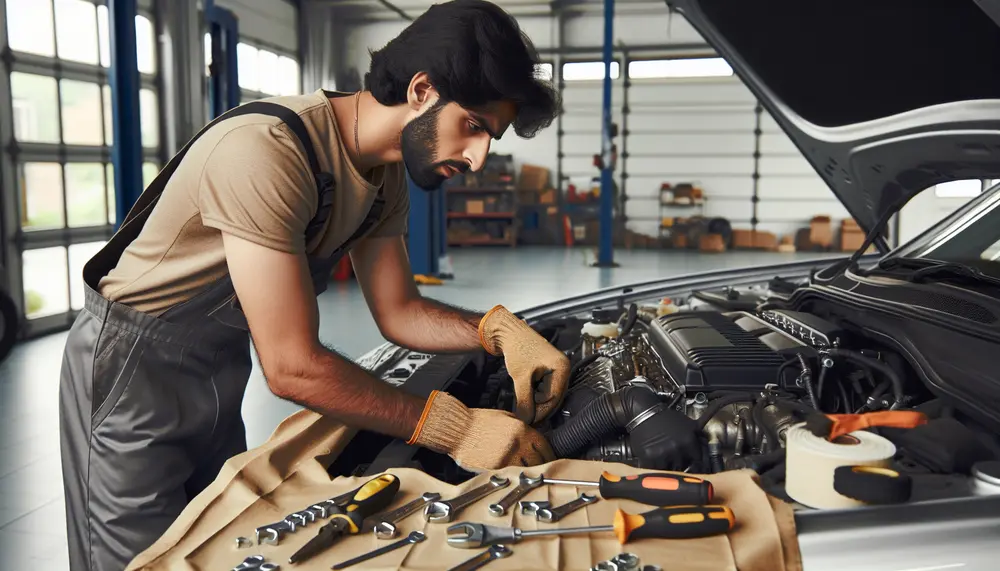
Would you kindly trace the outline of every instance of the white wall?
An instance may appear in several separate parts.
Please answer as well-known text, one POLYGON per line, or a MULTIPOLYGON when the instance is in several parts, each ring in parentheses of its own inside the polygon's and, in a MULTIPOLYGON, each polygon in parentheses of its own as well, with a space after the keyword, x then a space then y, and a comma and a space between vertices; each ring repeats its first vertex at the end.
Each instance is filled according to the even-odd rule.
POLYGON ((287 0, 216 0, 215 5, 230 10, 236 15, 239 21, 239 31, 242 40, 257 40, 294 54, 298 52, 298 33, 295 7, 287 0))

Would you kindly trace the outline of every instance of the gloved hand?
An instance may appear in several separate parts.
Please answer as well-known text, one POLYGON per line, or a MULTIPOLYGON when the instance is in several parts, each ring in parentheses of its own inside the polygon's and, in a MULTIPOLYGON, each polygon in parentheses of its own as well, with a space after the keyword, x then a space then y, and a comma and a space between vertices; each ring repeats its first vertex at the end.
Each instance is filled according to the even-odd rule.
POLYGON ((516 418, 510 412, 488 409, 470 409, 450 394, 434 390, 428 399, 418 424, 408 442, 448 455, 467 470, 476 471, 497 469, 512 465, 531 466, 546 463, 556 458, 545 438, 536 430, 516 418))
POLYGON ((483 347, 491 354, 504 357, 507 370, 514 382, 517 404, 515 413, 518 418, 529 424, 534 424, 546 418, 560 403, 567 388, 571 366, 568 358, 523 321, 515 316, 503 306, 499 305, 489 311, 480 322, 479 333, 483 347))

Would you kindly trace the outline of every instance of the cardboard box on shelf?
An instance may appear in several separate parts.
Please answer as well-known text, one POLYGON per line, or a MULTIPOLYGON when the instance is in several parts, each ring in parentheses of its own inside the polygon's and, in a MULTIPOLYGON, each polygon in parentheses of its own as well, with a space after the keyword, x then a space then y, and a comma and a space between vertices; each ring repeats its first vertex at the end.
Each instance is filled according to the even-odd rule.
POLYGON ((778 242, 777 236, 773 233, 764 231, 755 231, 754 236, 754 248, 772 251, 777 250, 778 242))
POLYGON ((812 217, 810 224, 810 233, 809 237, 810 241, 813 245, 827 250, 831 246, 833 239, 833 233, 830 216, 821 215, 812 217))
POLYGON ((844 219, 841 224, 840 239, 839 250, 846 252, 854 252, 862 246, 865 238, 865 234, 853 219, 844 219))
POLYGON ((548 168, 529 164, 523 164, 521 170, 518 182, 518 188, 524 190, 542 191, 550 185, 550 172, 548 168))
POLYGON ((548 188, 539 193, 538 198, 538 204, 556 204, 556 193, 555 189, 548 188))
POLYGON ((704 252, 720 253, 726 251, 726 246, 722 235, 718 234, 704 234, 699 237, 699 251, 704 252))
POLYGON ((485 201, 477 199, 475 200, 468 200, 466 203, 466 213, 471 214, 483 214, 485 211, 485 201))
POLYGON ((754 233, 752 230, 742 229, 732 229, 732 247, 735 249, 750 249, 754 248, 754 233))

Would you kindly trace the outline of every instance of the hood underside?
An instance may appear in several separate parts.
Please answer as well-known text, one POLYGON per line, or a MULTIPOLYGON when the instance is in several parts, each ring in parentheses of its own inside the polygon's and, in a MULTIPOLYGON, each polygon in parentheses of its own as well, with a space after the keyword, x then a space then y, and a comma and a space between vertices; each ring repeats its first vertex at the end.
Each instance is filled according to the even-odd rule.
POLYGON ((950 180, 998 178, 1000 169, 1000 0, 763 0, 737 3, 730 0, 666 0, 668 6, 680 12, 734 69, 866 232, 885 212, 897 209, 925 188, 950 180))

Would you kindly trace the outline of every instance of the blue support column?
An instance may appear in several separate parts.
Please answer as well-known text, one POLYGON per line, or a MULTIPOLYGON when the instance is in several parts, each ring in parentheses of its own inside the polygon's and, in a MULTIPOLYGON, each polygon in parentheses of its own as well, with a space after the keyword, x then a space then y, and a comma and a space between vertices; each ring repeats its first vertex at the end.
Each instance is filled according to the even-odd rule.
POLYGON ((613 255, 613 211, 614 205, 612 172, 614 167, 613 161, 612 124, 612 87, 611 70, 613 39, 613 27, 615 6, 613 0, 604 0, 604 32, 603 55, 605 74, 603 79, 601 177, 599 221, 599 248, 597 265, 601 267, 614 266, 613 255))
POLYGON ((241 94, 238 78, 238 69, 237 48, 239 37, 238 20, 231 11, 215 6, 213 0, 205 0, 204 12, 211 36, 212 63, 210 69, 209 91, 211 120, 240 104, 241 94))
POLYGON ((112 106, 113 138, 112 157, 114 173, 116 209, 116 227, 120 225, 143 190, 142 175, 142 151, 139 103, 139 75, 137 67, 137 54, 135 21, 137 10, 136 0, 108 0, 110 27, 109 41, 111 56, 109 78, 112 106))
POLYGON ((414 275, 435 276, 438 272, 438 253, 439 247, 435 242, 438 226, 439 197, 444 191, 440 189, 429 192, 419 188, 407 177, 410 202, 407 247, 412 271, 414 275))

